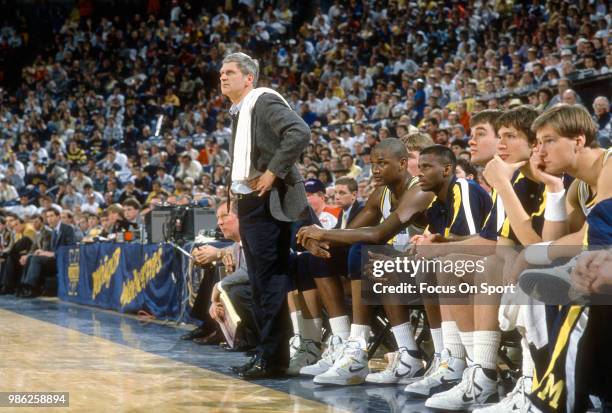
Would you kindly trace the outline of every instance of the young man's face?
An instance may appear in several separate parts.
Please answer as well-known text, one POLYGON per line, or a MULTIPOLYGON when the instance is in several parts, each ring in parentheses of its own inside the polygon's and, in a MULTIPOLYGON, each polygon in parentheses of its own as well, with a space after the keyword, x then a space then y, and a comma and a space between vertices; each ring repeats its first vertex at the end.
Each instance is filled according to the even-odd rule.
POLYGON ((471 158, 471 162, 476 165, 481 165, 483 166, 492 159, 496 153, 498 141, 494 128, 488 123, 481 123, 472 127, 469 143, 471 158))
POLYGON ((422 154, 419 158, 419 184, 423 192, 432 191, 436 192, 444 183, 448 177, 450 175, 454 174, 454 170, 450 164, 445 164, 440 157, 432 154, 422 154))
POLYGON ((559 175, 569 169, 574 162, 577 144, 578 140, 560 136, 550 125, 546 125, 537 130, 536 134, 538 143, 538 153, 545 172, 555 175, 559 175))
POLYGON ((136 208, 130 205, 124 207, 124 212, 125 218, 129 221, 135 221, 138 216, 139 212, 140 211, 136 208))
POLYGON ((399 159, 388 151, 378 149, 375 147, 371 155, 372 172, 373 178, 373 183, 375 186, 388 185, 399 179, 401 171, 408 169, 406 163, 407 159, 399 159))
POLYGON ((514 163, 524 161, 530 158, 532 150, 532 146, 529 144, 527 136, 521 131, 513 127, 502 126, 498 131, 499 137, 497 148, 498 155, 507 163, 514 163))

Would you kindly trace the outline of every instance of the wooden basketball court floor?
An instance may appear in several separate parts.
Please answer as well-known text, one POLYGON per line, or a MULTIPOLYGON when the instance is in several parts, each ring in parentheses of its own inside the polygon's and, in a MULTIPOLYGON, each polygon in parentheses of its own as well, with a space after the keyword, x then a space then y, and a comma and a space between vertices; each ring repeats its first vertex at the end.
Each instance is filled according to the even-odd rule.
POLYGON ((3 295, 0 299, 0 392, 69 392, 70 408, 22 408, 0 407, 0 413, 11 411, 26 412, 59 411, 82 412, 247 412, 251 413, 268 412, 426 412, 422 402, 407 399, 402 392, 403 386, 380 386, 326 387, 314 385, 310 379, 293 378, 247 382, 235 378, 229 370, 229 366, 243 363, 247 359, 240 353, 228 353, 215 346, 202 346, 178 339, 186 330, 173 323, 145 322, 134 317, 100 309, 71 304, 48 298, 28 300, 3 295))

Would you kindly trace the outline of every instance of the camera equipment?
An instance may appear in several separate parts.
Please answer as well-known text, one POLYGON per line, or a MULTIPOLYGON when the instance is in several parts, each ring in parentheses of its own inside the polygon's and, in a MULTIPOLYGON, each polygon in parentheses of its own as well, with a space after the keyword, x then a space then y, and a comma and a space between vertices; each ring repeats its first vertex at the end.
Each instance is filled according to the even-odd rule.
POLYGON ((208 231, 215 231, 217 226, 215 211, 209 208, 196 207, 190 206, 161 206, 151 211, 146 217, 145 221, 149 242, 154 243, 173 241, 179 243, 189 242, 194 240, 197 234, 203 230, 208 231))

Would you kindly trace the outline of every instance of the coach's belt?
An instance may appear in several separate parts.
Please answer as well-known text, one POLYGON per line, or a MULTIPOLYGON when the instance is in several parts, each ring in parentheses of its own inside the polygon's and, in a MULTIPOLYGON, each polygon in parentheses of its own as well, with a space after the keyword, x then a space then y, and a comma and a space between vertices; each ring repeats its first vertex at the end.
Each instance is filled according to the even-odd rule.
POLYGON ((259 194, 258 192, 254 191, 253 192, 246 194, 234 194, 235 198, 238 200, 248 199, 253 198, 257 198, 259 194))

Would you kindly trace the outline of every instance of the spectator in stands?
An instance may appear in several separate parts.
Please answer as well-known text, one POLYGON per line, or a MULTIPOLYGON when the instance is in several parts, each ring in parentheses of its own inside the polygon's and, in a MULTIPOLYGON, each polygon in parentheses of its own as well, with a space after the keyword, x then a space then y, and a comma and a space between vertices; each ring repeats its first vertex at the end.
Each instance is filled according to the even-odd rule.
POLYGON ((595 98, 593 105, 594 114, 593 118, 599 128, 598 135, 598 143, 602 148, 606 149, 612 146, 612 117, 610 114, 610 103, 608 98, 604 96, 600 96, 595 98))
POLYGON ((17 201, 18 197, 18 193, 14 186, 9 183, 8 179, 2 178, 0 181, 0 206, 2 207, 9 206, 17 201))
POLYGON ((7 208, 20 217, 24 220, 37 213, 37 209, 35 205, 33 205, 28 195, 24 193, 19 198, 19 205, 7 208))
POLYGON ((140 215, 141 205, 139 201, 135 198, 128 198, 122 203, 125 220, 134 228, 138 228, 144 225, 143 219, 140 215))

